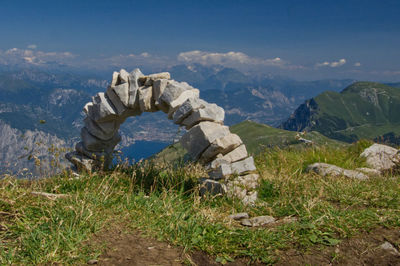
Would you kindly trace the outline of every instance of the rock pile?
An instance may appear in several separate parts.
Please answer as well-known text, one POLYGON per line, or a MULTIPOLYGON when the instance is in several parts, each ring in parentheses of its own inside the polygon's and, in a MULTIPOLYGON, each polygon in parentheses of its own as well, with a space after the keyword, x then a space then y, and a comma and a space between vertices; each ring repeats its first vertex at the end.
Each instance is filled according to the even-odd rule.
POLYGON ((215 104, 209 103, 199 98, 199 90, 192 87, 185 82, 179 82, 172 80, 167 72, 144 76, 138 68, 129 73, 123 69, 118 72, 114 72, 112 81, 105 93, 101 92, 92 98, 92 102, 87 103, 83 108, 87 116, 84 120, 84 126, 81 131, 81 137, 82 141, 76 144, 75 151, 67 154, 66 158, 75 165, 78 171, 94 171, 102 168, 106 168, 110 165, 114 148, 121 139, 118 131, 121 124, 130 116, 137 116, 144 112, 154 112, 160 110, 168 114, 168 118, 176 124, 183 126, 188 130, 181 139, 181 143, 191 156, 206 166, 209 176, 201 180, 202 186, 201 192, 227 193, 240 198, 246 203, 253 203, 257 197, 258 174, 255 173, 256 169, 253 158, 248 155, 246 148, 239 136, 231 133, 228 127, 223 125, 224 117, 224 110, 215 104))

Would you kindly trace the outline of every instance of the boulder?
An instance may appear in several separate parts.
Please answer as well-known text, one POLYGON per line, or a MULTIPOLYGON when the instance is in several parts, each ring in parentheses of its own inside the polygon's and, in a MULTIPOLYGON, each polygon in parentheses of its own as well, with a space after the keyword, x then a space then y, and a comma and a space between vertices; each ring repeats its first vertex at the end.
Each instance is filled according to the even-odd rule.
POLYGON ((158 111, 158 110, 155 105, 155 102, 152 96, 152 94, 153 88, 150 86, 146 86, 148 87, 140 87, 138 91, 139 93, 139 101, 140 111, 143 112, 153 112, 158 111))
POLYGON ((172 117, 173 120, 175 124, 181 124, 183 120, 189 116, 192 112, 205 107, 207 103, 207 102, 196 97, 192 98, 189 98, 181 105, 179 107, 174 113, 172 117))
POLYGON ((398 150, 389 146, 380 144, 374 144, 363 151, 360 156, 366 158, 367 165, 371 168, 378 170, 382 172, 391 170, 395 169, 400 162, 400 156, 398 150))
POLYGON ((327 175, 334 176, 344 176, 348 178, 354 179, 365 180, 369 179, 369 177, 359 171, 351 170, 344 169, 334 165, 323 163, 316 163, 312 164, 307 167, 307 171, 312 171, 322 176, 329 176, 327 175))
POLYGON ((128 95, 129 94, 128 108, 133 109, 138 109, 139 107, 138 99, 138 95, 139 84, 138 82, 139 78, 144 76, 141 71, 137 68, 136 68, 128 75, 129 85, 128 95))
POLYGON ((202 121, 211 121, 215 122, 220 123, 222 124, 224 120, 224 110, 220 107, 215 104, 211 104, 207 103, 205 107, 203 108, 198 109, 194 111, 185 119, 183 121, 181 124, 185 126, 187 130, 188 129, 189 129, 195 125, 202 121))
POLYGON ((218 154, 220 153, 220 154, 224 155, 230 152, 242 144, 242 141, 238 135, 231 133, 227 135, 217 139, 213 141, 209 147, 205 150, 201 157, 201 161, 206 162, 210 161, 212 159, 218 154))
POLYGON ((189 155, 193 158, 198 159, 203 151, 215 140, 224 136, 230 134, 228 126, 223 126, 219 124, 211 122, 202 122, 192 128, 187 132, 183 135, 180 141, 183 147, 188 151, 189 155))

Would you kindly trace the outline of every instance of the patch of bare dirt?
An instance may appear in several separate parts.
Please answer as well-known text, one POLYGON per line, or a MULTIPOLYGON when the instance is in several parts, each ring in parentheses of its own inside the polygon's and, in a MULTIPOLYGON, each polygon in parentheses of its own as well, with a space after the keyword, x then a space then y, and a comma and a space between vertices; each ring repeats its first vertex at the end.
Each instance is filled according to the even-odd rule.
MULTIPOLYGON (((163 242, 147 237, 137 231, 130 231, 122 226, 113 226, 96 234, 90 243, 93 245, 104 245, 105 249, 97 260, 93 260, 88 264, 109 265, 135 265, 139 266, 156 265, 196 265, 200 266, 213 265, 222 265, 216 262, 214 257, 209 256, 205 253, 200 251, 196 251, 190 254, 185 252, 182 247, 175 247, 163 242)), ((248 265, 247 260, 240 259, 224 265, 248 265)))
POLYGON ((400 265, 400 254, 392 251, 381 248, 382 243, 388 242, 399 252, 400 242, 400 228, 391 229, 379 228, 368 233, 364 233, 356 237, 344 240, 341 243, 334 247, 316 248, 305 253, 294 249, 283 251, 277 265, 349 265, 353 266, 364 265, 400 265))

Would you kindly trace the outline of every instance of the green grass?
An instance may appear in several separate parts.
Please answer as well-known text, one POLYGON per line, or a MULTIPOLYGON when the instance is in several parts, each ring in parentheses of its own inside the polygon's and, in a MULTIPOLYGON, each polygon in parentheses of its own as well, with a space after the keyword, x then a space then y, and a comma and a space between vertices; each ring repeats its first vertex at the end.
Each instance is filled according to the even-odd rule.
POLYGON ((329 91, 323 93, 314 98, 318 106, 318 111, 314 114, 312 119, 314 122, 310 129, 320 132, 329 137, 349 142, 364 138, 372 139, 389 132, 400 134, 400 118, 398 114, 400 110, 400 89, 388 86, 383 84, 371 82, 356 82, 345 89, 340 93, 329 91))
POLYGON ((172 167, 162 164, 156 165, 149 163, 127 167, 118 167, 111 172, 94 175, 84 175, 79 180, 67 174, 35 181, 17 180, 9 176, 0 180, 0 225, 0 264, 82 264, 100 255, 101 247, 89 245, 92 235, 116 222, 123 223, 127 228, 138 229, 147 234, 175 245, 183 246, 187 252, 194 250, 202 250, 217 257, 221 261, 245 257, 253 261, 268 263, 276 262, 287 249, 294 248, 304 253, 309 249, 336 245, 342 240, 379 227, 400 228, 400 178, 396 176, 387 176, 366 181, 353 180, 340 177, 322 177, 305 172, 306 165, 315 162, 327 162, 351 169, 366 165, 357 155, 371 143, 364 141, 348 146, 319 146, 300 148, 271 148, 259 154, 255 159, 262 178, 259 189, 260 199, 255 206, 243 206, 240 201, 221 196, 201 198, 197 195, 196 179, 204 174, 201 166, 190 164, 172 167), (243 227, 227 218, 231 213, 247 211, 251 216, 270 215, 279 218, 290 216, 296 217, 296 221, 274 227, 251 228, 243 227), (31 190, 67 194, 67 198, 53 200, 31 196, 31 190))

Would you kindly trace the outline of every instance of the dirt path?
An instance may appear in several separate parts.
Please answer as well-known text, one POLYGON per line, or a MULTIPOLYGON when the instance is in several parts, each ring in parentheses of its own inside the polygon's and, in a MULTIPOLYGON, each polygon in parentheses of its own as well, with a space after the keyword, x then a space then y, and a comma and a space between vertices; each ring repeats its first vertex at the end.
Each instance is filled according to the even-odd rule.
MULTIPOLYGON (((106 248, 96 262, 99 265, 189 265, 222 265, 215 262, 215 259, 202 252, 197 252, 190 254, 183 252, 183 248, 171 246, 167 243, 143 236, 140 232, 125 231, 123 227, 114 227, 103 231, 95 236, 92 243, 97 244, 106 244, 106 248)), ((281 252, 281 258, 276 265, 389 265, 400 265, 400 255, 397 255, 390 251, 380 248, 380 245, 386 241, 398 248, 400 244, 400 229, 385 229, 381 228, 369 233, 363 234, 355 238, 342 241, 338 246, 322 248, 318 247, 313 250, 300 252, 299 250, 291 249, 281 252)), ((238 260, 224 265, 248 265, 247 261, 243 260, 238 260)))

